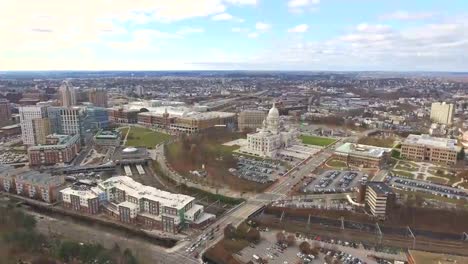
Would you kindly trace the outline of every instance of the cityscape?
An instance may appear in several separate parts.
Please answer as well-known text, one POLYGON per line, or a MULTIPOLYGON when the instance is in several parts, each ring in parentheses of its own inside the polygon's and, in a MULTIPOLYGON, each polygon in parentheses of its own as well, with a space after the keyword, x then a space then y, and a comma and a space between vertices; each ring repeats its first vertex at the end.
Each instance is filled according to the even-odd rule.
POLYGON ((393 3, 340 4, 325 0, 272 1, 268 7, 265 0, 136 1, 84 1, 80 7, 47 0, 42 3, 0 3, 0 14, 9 21, 0 23, 0 32, 13 36, 0 45, 0 77, 0 264, 142 264, 151 263, 174 264, 468 264, 468 110, 467 19, 458 12, 468 7, 463 1, 442 4, 438 0, 411 4, 398 0, 393 3), (345 8, 354 14, 347 19, 341 17, 345 8), (216 31, 230 23, 229 34, 216 31), (347 36, 334 35, 346 30, 351 30, 347 36), (270 50, 265 53, 257 51, 258 46, 270 50), (361 22, 354 30, 348 23, 361 22), (123 41, 119 34, 133 39, 123 41), (116 46, 123 53, 113 53, 116 46), (286 41, 295 47, 284 47, 286 41))

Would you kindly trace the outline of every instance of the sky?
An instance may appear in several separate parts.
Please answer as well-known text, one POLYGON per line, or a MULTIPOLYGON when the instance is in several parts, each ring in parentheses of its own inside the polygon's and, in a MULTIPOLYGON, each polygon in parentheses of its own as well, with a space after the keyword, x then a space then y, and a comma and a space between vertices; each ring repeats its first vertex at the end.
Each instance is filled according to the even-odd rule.
POLYGON ((0 0, 0 71, 15 70, 254 70, 343 71, 468 71, 468 0, 78 0, 0 0))

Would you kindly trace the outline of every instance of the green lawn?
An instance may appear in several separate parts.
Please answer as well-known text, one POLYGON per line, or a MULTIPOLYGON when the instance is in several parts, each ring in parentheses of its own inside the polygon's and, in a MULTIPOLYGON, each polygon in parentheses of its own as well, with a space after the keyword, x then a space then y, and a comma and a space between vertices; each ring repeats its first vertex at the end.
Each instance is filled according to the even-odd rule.
POLYGON ((392 172, 397 176, 409 178, 414 178, 414 175, 412 173, 405 171, 399 171, 393 170, 392 172))
POLYGON ((338 168, 347 167, 347 164, 345 162, 338 160, 333 159, 331 160, 330 160, 325 164, 331 167, 332 167, 338 168))
POLYGON ((429 181, 430 181, 434 183, 443 184, 447 184, 448 180, 449 179, 443 178, 445 179, 442 179, 438 177, 429 177, 425 178, 429 181))
MULTIPOLYGON (((172 137, 170 135, 158 132, 156 132, 146 128, 136 127, 131 127, 130 132, 127 138, 126 146, 143 147, 150 148, 154 148, 158 144, 168 140, 172 137)), ((122 129, 122 138, 124 138, 129 128, 124 128, 126 129, 122 129)))
POLYGON ((302 143, 312 145, 323 146, 327 146, 335 142, 336 140, 336 139, 324 137, 312 136, 305 135, 301 135, 300 137, 302 141, 302 143))
POLYGON ((419 170, 417 167, 414 167, 406 165, 399 163, 401 164, 399 164, 393 169, 400 170, 411 172, 415 172, 419 170))

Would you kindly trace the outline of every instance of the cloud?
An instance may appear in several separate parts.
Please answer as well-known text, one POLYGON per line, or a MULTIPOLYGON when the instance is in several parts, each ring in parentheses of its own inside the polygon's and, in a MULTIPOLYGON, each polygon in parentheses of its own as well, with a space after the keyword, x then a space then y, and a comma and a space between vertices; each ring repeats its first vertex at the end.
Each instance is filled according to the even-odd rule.
POLYGON ((255 32, 251 32, 253 33, 249 33, 247 36, 250 38, 257 38, 259 35, 259 33, 255 32))
POLYGON ((184 35, 197 33, 201 33, 205 32, 204 28, 196 27, 185 27, 179 30, 178 30, 176 34, 180 35, 184 35))
POLYGON ((233 16, 227 13, 220 13, 222 14, 218 14, 212 17, 212 20, 216 21, 220 21, 231 20, 234 18, 233 16))
POLYGON ((227 3, 239 5, 255 5, 259 2, 256 0, 226 0, 227 3))
POLYGON ((269 31, 267 30, 271 29, 271 25, 263 22, 258 22, 255 24, 255 28, 260 31, 269 31))
POLYGON ((401 20, 405 21, 412 20, 421 20, 428 19, 434 17, 435 14, 430 12, 415 12, 411 13, 407 11, 397 11, 392 13, 386 14, 381 16, 380 19, 385 20, 401 20))
POLYGON ((231 30, 232 32, 239 33, 244 32, 248 32, 248 29, 246 28, 237 27, 233 27, 231 30))
POLYGON ((316 7, 320 2, 320 0, 289 0, 287 4, 289 11, 293 13, 301 13, 308 9, 312 11, 316 9, 316 7))
POLYGON ((307 24, 302 24, 298 25, 292 28, 288 29, 288 32, 295 33, 303 33, 308 31, 309 27, 307 24))

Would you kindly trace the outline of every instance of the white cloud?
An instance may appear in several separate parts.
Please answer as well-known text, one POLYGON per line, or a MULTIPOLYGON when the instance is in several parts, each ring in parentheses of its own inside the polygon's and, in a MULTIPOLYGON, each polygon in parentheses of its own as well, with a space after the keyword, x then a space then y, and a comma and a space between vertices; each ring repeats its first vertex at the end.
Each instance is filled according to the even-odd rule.
POLYGON ((309 27, 307 24, 302 24, 298 25, 292 28, 288 29, 288 32, 295 33, 303 33, 308 31, 309 27))
POLYGON ((234 17, 231 15, 227 13, 220 13, 222 14, 218 14, 212 17, 212 20, 219 21, 232 20, 234 17))
POLYGON ((249 33, 247 36, 250 38, 256 38, 260 35, 256 32, 251 32, 253 33, 249 33))
POLYGON ((232 32, 239 33, 244 32, 248 32, 248 29, 247 28, 235 27, 231 29, 232 32))
POLYGON ((258 22, 255 24, 255 28, 260 31, 269 31, 267 30, 271 29, 271 25, 263 22, 258 22))
POLYGON ((227 3, 241 5, 255 5, 259 2, 256 0, 226 0, 227 3))
POLYGON ((289 0, 287 4, 288 7, 290 12, 297 13, 301 13, 308 9, 312 11, 316 9, 316 7, 320 2, 320 0, 289 0))
POLYGON ((380 17, 381 19, 386 20, 421 20, 428 19, 434 17, 435 14, 430 12, 411 12, 400 10, 402 11, 397 11, 392 13, 386 14, 380 17))
POLYGON ((196 33, 202 33, 206 31, 202 28, 198 27, 185 27, 178 30, 176 34, 180 35, 184 35, 196 33))

